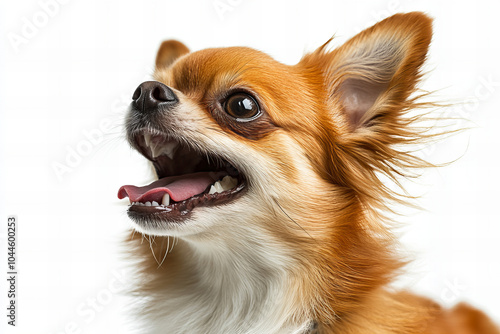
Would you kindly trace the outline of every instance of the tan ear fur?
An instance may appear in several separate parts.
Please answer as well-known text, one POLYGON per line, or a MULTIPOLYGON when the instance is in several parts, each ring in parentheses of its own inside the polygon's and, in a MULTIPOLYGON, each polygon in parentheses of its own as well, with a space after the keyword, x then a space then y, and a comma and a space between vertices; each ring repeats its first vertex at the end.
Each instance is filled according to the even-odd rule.
POLYGON ((190 52, 188 48, 182 43, 178 41, 174 40, 167 40, 162 43, 158 51, 156 58, 156 68, 159 69, 165 68, 169 66, 178 58, 190 52))

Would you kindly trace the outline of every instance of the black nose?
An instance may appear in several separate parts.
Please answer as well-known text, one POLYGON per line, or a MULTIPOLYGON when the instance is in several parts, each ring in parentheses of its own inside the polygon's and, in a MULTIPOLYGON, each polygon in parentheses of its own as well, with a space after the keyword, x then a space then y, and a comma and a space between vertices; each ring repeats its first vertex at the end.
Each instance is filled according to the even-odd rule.
POLYGON ((172 90, 167 86, 159 82, 155 81, 146 81, 139 85, 135 91, 132 98, 137 109, 143 112, 157 110, 159 106, 166 107, 170 107, 176 104, 178 100, 176 96, 172 90))

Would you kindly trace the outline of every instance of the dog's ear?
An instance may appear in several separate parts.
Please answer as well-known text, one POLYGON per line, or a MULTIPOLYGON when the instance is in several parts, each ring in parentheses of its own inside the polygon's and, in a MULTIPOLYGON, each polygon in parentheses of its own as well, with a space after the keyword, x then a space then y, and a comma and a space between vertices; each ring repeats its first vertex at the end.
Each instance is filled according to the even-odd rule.
POLYGON ((388 188, 379 176, 383 174, 397 182, 396 175, 410 175, 412 167, 418 168, 430 165, 415 156, 405 144, 414 144, 430 137, 422 132, 422 128, 409 126, 420 118, 407 112, 415 107, 432 106, 417 99, 423 94, 415 94, 417 84, 421 76, 421 67, 425 60, 432 34, 432 20, 423 13, 413 12, 405 14, 396 14, 363 31, 332 52, 327 50, 327 43, 314 52, 305 56, 298 65, 303 67, 306 77, 310 77, 315 87, 320 84, 326 105, 324 109, 318 111, 325 129, 320 142, 324 147, 324 159, 316 160, 314 165, 321 166, 319 171, 324 178, 354 190, 361 197, 380 207, 388 197, 394 199, 394 192, 388 188))
POLYGON ((176 59, 185 54, 189 53, 189 49, 182 43, 178 41, 174 40, 167 40, 162 43, 158 51, 156 58, 156 68, 159 69, 165 68, 171 65, 176 59))
POLYGON ((396 14, 359 33, 340 47, 330 52, 326 50, 328 42, 317 50, 303 58, 300 64, 312 66, 321 72, 330 102, 329 109, 336 110, 341 109, 345 115, 350 127, 354 130, 360 127, 373 125, 375 119, 391 123, 398 112, 398 106, 404 107, 405 102, 414 90, 416 84, 420 77, 420 68, 425 60, 432 33, 432 20, 425 14, 418 12, 403 14, 396 14))

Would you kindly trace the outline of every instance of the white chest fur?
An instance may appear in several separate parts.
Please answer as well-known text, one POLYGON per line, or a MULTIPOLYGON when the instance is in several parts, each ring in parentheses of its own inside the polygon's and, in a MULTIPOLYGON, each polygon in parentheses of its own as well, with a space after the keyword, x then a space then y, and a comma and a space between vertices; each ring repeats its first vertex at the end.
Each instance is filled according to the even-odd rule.
POLYGON ((166 262, 166 267, 154 275, 154 283, 141 304, 142 332, 153 333, 206 333, 277 334, 302 333, 307 319, 300 319, 304 312, 299 312, 296 302, 296 291, 291 286, 290 268, 294 268, 291 258, 282 250, 270 247, 261 241, 248 242, 248 237, 245 242, 220 245, 180 242, 175 248, 173 253, 166 255, 176 257, 173 263, 166 262))

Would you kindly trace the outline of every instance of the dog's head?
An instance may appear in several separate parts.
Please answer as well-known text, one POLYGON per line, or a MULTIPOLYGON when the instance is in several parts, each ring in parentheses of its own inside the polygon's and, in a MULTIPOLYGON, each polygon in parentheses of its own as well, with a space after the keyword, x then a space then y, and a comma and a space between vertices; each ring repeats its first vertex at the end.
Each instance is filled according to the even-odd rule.
POLYGON ((416 102, 411 96, 415 89, 431 38, 431 20, 421 12, 395 15, 360 33, 335 50, 329 52, 327 43, 292 66, 282 64, 261 52, 246 47, 215 48, 190 53, 187 47, 176 41, 166 41, 161 46, 156 59, 155 81, 143 82, 133 94, 133 100, 126 122, 128 139, 133 147, 152 162, 159 180, 146 187, 123 186, 118 194, 122 198, 128 196, 132 203, 128 211, 137 230, 148 234, 203 238, 233 231, 235 236, 242 238, 252 231, 261 231, 273 238, 293 241, 299 238, 331 238, 331 231, 342 224, 362 220, 368 208, 376 208, 389 194, 378 177, 379 172, 390 174, 413 160, 411 156, 397 150, 398 145, 414 140, 416 136, 408 127, 409 120, 403 116, 416 102))

